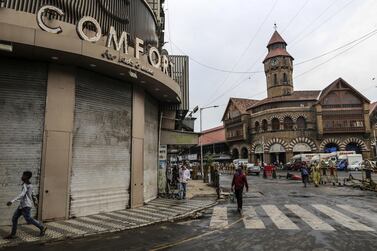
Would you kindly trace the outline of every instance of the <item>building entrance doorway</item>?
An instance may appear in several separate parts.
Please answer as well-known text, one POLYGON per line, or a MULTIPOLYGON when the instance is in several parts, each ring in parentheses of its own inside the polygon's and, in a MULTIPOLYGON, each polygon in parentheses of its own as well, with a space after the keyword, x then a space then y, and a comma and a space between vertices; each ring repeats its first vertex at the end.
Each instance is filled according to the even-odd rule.
POLYGON ((285 148, 280 144, 276 143, 271 146, 269 151, 270 155, 270 163, 273 164, 286 163, 286 153, 285 148))

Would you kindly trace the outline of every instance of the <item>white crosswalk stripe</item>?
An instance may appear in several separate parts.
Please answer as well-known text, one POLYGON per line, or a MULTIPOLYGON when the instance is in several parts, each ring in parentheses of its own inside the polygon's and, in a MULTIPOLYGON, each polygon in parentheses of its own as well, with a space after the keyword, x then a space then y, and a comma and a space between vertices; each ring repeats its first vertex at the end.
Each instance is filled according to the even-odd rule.
POLYGON ((218 206, 214 207, 212 216, 210 224, 210 228, 225 228, 228 224, 227 211, 227 207, 221 207, 218 206))
POLYGON ((377 214, 373 213, 370 212, 364 209, 358 208, 349 205, 345 205, 339 204, 336 206, 339 207, 347 211, 360 216, 368 220, 369 221, 374 222, 376 225, 377 223, 377 214))
POLYGON ((246 206, 248 207, 244 207, 243 213, 244 217, 243 221, 246 229, 265 229, 265 226, 263 222, 257 215, 254 207, 250 206, 246 206))
POLYGON ((287 230, 297 230, 299 229, 297 225, 292 222, 287 216, 274 205, 262 205, 262 207, 266 213, 270 218, 276 226, 277 228, 287 230))
POLYGON ((285 205, 285 207, 289 209, 295 214, 298 216, 305 222, 313 229, 315 230, 328 231, 334 231, 335 229, 331 226, 323 221, 318 217, 311 213, 305 209, 297 205, 293 204, 285 205))
POLYGON ((312 206, 336 221, 337 222, 345 227, 355 231, 373 231, 375 230, 371 228, 363 224, 362 224, 355 220, 331 208, 324 205, 317 204, 313 204, 312 206))
MULTIPOLYGON (((269 204, 268 205, 248 206, 244 207, 242 220, 245 229, 265 229, 268 227, 262 219, 265 215, 258 215, 258 207, 262 208, 270 219, 276 226, 278 229, 285 230, 300 230, 299 226, 294 223, 290 218, 291 214, 287 215, 275 205, 269 204)), ((288 204, 283 205, 314 230, 321 231, 336 231, 335 227, 324 221, 325 219, 318 216, 315 213, 296 204, 288 204)), ((313 208, 333 219, 338 224, 340 224, 349 229, 355 231, 371 231, 375 232, 376 230, 336 210, 322 204, 312 204, 313 208)), ((228 228, 233 222, 238 220, 240 216, 238 213, 236 214, 231 211, 228 212, 229 207, 223 206, 216 206, 213 210, 209 225, 209 227, 217 229, 222 228, 228 228), (229 212, 230 220, 228 218, 228 214, 229 212)), ((377 222, 377 215, 367 210, 358 208, 352 206, 339 204, 337 206, 351 213, 356 214, 372 222, 377 222)))

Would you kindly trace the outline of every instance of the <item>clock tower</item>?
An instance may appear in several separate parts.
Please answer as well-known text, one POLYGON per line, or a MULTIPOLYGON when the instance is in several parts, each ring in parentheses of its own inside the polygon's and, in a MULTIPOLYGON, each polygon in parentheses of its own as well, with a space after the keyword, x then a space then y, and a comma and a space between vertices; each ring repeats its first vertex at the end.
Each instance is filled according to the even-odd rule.
POLYGON ((293 81, 292 77, 293 67, 293 62, 294 58, 287 52, 286 48, 287 44, 278 32, 275 30, 267 46, 268 50, 268 54, 263 61, 267 84, 267 88, 268 98, 290 95, 293 93, 293 81))

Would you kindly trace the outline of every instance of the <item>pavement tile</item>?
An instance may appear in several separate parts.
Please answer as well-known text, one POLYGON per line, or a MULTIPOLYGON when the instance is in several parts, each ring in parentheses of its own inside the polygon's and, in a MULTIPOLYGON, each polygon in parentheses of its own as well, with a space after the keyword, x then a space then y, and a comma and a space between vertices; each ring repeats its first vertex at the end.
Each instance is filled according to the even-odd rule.
MULTIPOLYGON (((187 200, 156 199, 139 208, 123 210, 82 217, 71 219, 65 221, 51 222, 46 223, 48 229, 44 237, 39 237, 39 231, 33 225, 20 225, 17 239, 11 241, 0 239, 0 247, 11 245, 13 246, 23 242, 42 242, 71 237, 80 237, 101 232, 110 232, 139 227, 148 225, 153 223, 180 218, 195 210, 197 210, 215 203, 215 201, 187 200)), ((0 229, 0 234, 7 235, 11 229, 8 225, 0 229)))

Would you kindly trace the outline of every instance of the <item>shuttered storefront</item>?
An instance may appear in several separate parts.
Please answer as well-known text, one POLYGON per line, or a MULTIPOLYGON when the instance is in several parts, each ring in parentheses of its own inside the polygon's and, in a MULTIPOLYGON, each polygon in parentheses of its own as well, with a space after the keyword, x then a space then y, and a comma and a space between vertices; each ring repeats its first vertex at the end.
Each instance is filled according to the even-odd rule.
POLYGON ((34 192, 38 194, 41 160, 41 156, 43 137, 43 129, 45 112, 47 77, 47 67, 45 64, 29 61, 10 59, 2 57, 0 59, 0 190, 0 225, 9 224, 14 210, 16 206, 7 207, 6 202, 14 198, 21 190, 21 176, 23 171, 29 170, 33 172, 32 183, 34 186, 34 192))
POLYGON ((158 163, 157 165, 158 157, 158 104, 151 96, 145 95, 145 116, 144 155, 144 201, 149 201, 157 197, 158 188, 157 185, 157 173, 158 163))
POLYGON ((79 216, 124 209, 129 205, 130 167, 131 118, 132 91, 131 86, 125 83, 105 77, 95 73, 82 70, 78 72, 76 83, 76 96, 73 144, 72 174, 70 196, 70 217, 79 216))

